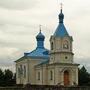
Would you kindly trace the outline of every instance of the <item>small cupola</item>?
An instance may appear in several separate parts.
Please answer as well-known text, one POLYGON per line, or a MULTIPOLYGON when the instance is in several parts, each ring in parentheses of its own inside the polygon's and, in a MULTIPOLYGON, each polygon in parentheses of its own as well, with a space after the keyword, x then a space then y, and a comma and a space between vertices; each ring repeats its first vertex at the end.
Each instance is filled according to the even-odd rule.
POLYGON ((32 51, 28 53, 25 53, 25 56, 27 56, 31 58, 40 59, 44 59, 49 60, 49 50, 44 47, 44 43, 45 37, 42 33, 41 31, 41 27, 40 25, 40 30, 38 34, 36 35, 37 47, 32 51))
POLYGON ((40 31, 36 37, 37 41, 44 41, 45 37, 42 33, 40 28, 40 31))
POLYGON ((42 33, 41 31, 41 27, 40 26, 40 30, 37 36, 36 35, 37 44, 37 48, 44 48, 44 41, 45 37, 42 33))
POLYGON ((64 15, 62 12, 62 8, 61 7, 61 11, 59 15, 59 23, 63 23, 64 15))

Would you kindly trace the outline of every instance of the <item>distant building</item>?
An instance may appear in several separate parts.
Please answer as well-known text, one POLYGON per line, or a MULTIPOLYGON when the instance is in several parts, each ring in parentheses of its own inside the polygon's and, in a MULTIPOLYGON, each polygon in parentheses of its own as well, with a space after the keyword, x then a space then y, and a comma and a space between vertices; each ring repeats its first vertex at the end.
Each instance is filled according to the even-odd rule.
POLYGON ((59 24, 55 32, 50 38, 50 47, 51 47, 50 51, 46 49, 45 49, 44 45, 44 41, 45 37, 40 30, 39 34, 36 36, 37 44, 37 45, 36 49, 29 53, 24 53, 24 56, 17 60, 16 63, 16 80, 17 84, 25 84, 30 83, 30 84, 47 85, 63 85, 67 86, 76 85, 74 84, 78 85, 78 65, 80 64, 75 64, 73 61, 73 57, 74 55, 72 49, 72 44, 73 40, 72 36, 69 35, 65 27, 63 22, 64 18, 64 14, 62 12, 62 8, 61 11, 59 15, 59 24))

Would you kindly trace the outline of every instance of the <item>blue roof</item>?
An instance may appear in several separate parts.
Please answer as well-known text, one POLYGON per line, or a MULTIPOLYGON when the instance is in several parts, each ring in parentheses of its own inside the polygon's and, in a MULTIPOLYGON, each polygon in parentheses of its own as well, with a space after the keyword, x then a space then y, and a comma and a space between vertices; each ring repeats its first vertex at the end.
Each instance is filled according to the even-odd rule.
POLYGON ((54 34, 55 37, 62 37, 69 36, 69 35, 63 23, 59 23, 59 24, 54 34))
POLYGON ((54 34, 55 37, 62 37, 69 36, 69 35, 63 23, 64 18, 64 14, 62 12, 62 8, 61 11, 59 15, 59 24, 54 34))
POLYGON ((37 41, 44 41, 45 37, 41 32, 41 29, 39 33, 36 37, 37 41))
POLYGON ((36 49, 31 52, 27 53, 24 53, 25 56, 38 59, 38 58, 49 59, 49 50, 45 49, 44 46, 44 42, 45 36, 41 33, 41 29, 39 33, 36 37, 37 42, 37 46, 36 49))
POLYGON ((48 50, 44 48, 36 48, 36 49, 29 53, 24 53, 26 57, 27 56, 33 58, 38 58, 49 59, 49 50, 48 50))

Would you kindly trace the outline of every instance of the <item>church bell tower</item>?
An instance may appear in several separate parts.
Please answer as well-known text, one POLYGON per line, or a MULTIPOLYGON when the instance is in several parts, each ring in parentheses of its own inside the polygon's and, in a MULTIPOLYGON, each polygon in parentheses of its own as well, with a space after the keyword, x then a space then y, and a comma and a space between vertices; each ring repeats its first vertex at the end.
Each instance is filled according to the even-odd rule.
POLYGON ((59 22, 58 26, 55 31, 53 35, 51 36, 50 41, 50 48, 51 46, 50 55, 50 63, 73 63, 73 57, 74 53, 73 55, 72 44, 73 40, 72 36, 70 36, 68 32, 67 31, 67 30, 64 25, 64 15, 62 11, 62 8, 61 8, 59 16, 59 22))

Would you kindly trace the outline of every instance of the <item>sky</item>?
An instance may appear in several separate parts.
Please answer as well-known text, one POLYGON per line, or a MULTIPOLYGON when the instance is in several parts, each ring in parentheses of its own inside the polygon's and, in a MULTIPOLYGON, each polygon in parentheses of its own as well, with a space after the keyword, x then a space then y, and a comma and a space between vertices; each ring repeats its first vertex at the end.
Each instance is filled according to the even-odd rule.
POLYGON ((87 69, 90 73, 90 24, 90 0, 0 0, 0 68, 4 69, 7 68, 12 69, 10 70, 15 70, 15 61, 24 55, 24 52, 30 52, 36 48, 36 38, 35 38, 39 31, 39 25, 42 25, 42 32, 45 36, 45 47, 48 49, 50 49, 50 44, 49 40, 51 35, 54 33, 59 21, 58 19, 58 15, 60 12, 60 4, 62 1, 63 5, 63 12, 65 16, 64 23, 67 30, 72 37, 73 35, 73 43, 74 61, 75 63, 79 63, 81 67, 83 64, 87 69))

